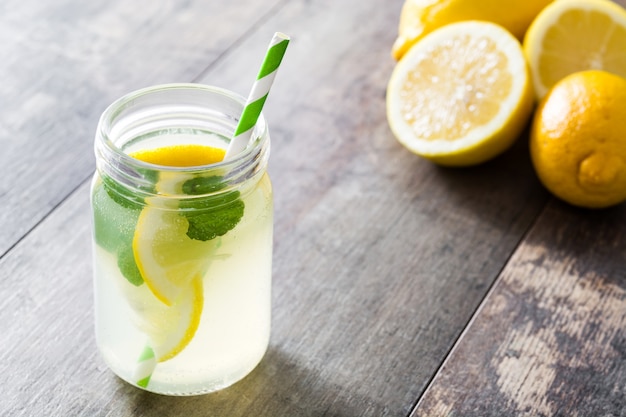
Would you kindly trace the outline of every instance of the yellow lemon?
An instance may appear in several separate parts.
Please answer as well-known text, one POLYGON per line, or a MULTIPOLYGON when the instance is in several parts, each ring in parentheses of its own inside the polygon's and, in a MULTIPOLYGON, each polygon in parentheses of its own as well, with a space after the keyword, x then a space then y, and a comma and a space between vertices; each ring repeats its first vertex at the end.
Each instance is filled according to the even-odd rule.
POLYGON ((189 227, 188 220, 175 211, 170 211, 146 206, 141 212, 138 219, 133 240, 133 251, 137 266, 145 282, 157 299, 167 305, 173 305, 184 289, 190 286, 193 280, 204 275, 208 267, 217 243, 213 241, 201 241, 192 239, 186 234, 189 227))
POLYGON ((396 66, 391 76, 387 90, 387 118, 392 131, 400 142, 413 152, 441 165, 462 166, 481 163, 501 153, 513 143, 527 124, 533 105, 533 95, 528 68, 519 41, 502 27, 489 22, 467 21, 448 25, 433 32, 414 45, 396 66))
POLYGON ((137 286, 123 285, 125 297, 135 314, 133 319, 140 330, 148 337, 149 343, 154 352, 157 361, 161 362, 171 359, 177 355, 187 346, 194 336, 199 326, 204 303, 202 279, 193 279, 187 287, 183 288, 171 305, 167 305, 155 298, 146 286, 137 286))
MULTIPOLYGON (((181 215, 174 206, 171 210, 152 206, 151 201, 147 201, 138 218, 132 243, 134 256, 139 270, 145 282, 157 298, 167 305, 172 305, 182 291, 189 286, 191 281, 205 273, 216 242, 191 239, 187 234, 189 223, 186 217, 181 215)), ((130 155, 135 158, 153 164, 175 167, 201 166, 221 161, 224 156, 224 150, 202 145, 184 144, 137 151, 130 155)), ((192 177, 186 174, 175 172, 162 172, 156 186, 157 191, 162 194, 182 194, 182 183, 192 177)))
POLYGON ((544 99, 536 113, 533 123, 530 144, 531 157, 536 171, 542 183, 556 196, 574 205, 590 208, 600 208, 614 205, 626 200, 626 104, 626 79, 604 71, 585 71, 570 75, 557 83, 544 99))
POLYGON ((447 24, 467 20, 479 20, 490 21, 504 27, 521 41, 527 28, 535 17, 551 0, 406 0, 401 11, 398 37, 392 48, 392 55, 399 60, 409 48, 425 35, 447 24))
MULTIPOLYGON (((137 315, 138 325, 150 340, 150 344, 158 361, 164 361, 173 358, 185 348, 194 336, 199 325, 204 303, 203 279, 219 243, 216 239, 204 241, 192 239, 188 236, 189 220, 174 207, 166 208, 161 204, 152 205, 159 197, 148 199, 138 218, 132 241, 132 251, 136 265, 146 286, 127 289, 127 298, 137 315)), ((201 166, 221 161, 224 155, 223 150, 201 145, 190 144, 169 146, 134 152, 131 157, 153 164, 177 167, 201 166)), ((182 182, 191 176, 176 172, 162 172, 156 185, 156 190, 161 194, 181 194, 182 182)))
POLYGON ((198 144, 181 144, 149 149, 143 149, 132 153, 131 156, 136 159, 153 164, 174 167, 188 167, 201 166, 222 161, 226 150, 198 144))
POLYGON ((557 1, 546 7, 537 17, 527 31, 523 46, 530 65, 537 98, 541 99, 553 85, 567 75, 584 70, 604 70, 626 77, 626 9, 608 0, 569 0, 567 1, 557 1))

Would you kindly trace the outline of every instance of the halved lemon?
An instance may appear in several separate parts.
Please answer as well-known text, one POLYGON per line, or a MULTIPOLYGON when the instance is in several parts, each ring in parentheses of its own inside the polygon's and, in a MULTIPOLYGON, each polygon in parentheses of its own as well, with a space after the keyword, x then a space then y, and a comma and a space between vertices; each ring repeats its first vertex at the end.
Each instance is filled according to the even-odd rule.
POLYGON ((626 76, 626 9, 608 0, 570 0, 553 2, 540 13, 528 29, 524 41, 524 50, 530 65, 537 99, 543 98, 552 86, 569 74, 585 70, 604 70, 622 76, 626 76))
POLYGON ((507 149, 514 142, 526 125, 532 110, 533 96, 528 68, 519 41, 505 29, 493 23, 478 21, 466 21, 445 26, 431 33, 414 45, 396 65, 389 82, 387 92, 387 116, 391 129, 399 141, 411 151, 441 165, 462 166, 477 164, 492 158, 507 149))

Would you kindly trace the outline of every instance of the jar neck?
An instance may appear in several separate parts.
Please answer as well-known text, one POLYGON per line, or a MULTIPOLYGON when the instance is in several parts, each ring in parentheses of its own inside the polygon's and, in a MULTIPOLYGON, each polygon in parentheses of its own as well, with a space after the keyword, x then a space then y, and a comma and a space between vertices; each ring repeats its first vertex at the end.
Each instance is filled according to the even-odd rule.
POLYGON ((262 115, 253 132, 251 143, 244 151, 229 160, 208 165, 188 167, 173 167, 153 164, 141 161, 130 156, 133 151, 153 147, 166 143, 167 145, 186 144, 185 140, 200 141, 214 147, 226 147, 234 131, 245 102, 245 98, 222 89, 194 84, 172 84, 147 88, 125 96, 110 105, 101 116, 95 140, 97 171, 107 187, 125 200, 141 205, 146 203, 168 207, 172 200, 190 200, 222 195, 237 190, 244 190, 247 185, 256 183, 266 171, 270 148, 269 133, 262 115))

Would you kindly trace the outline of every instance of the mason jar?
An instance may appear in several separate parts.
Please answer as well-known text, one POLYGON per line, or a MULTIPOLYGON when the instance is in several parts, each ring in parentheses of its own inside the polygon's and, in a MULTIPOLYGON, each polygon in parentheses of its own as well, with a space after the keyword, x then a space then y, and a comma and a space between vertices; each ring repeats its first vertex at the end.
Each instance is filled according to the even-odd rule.
POLYGON ((200 150, 219 155, 227 148, 245 103, 245 98, 225 90, 196 84, 171 84, 152 87, 131 93, 115 101, 102 114, 95 137, 96 171, 92 180, 91 203, 93 214, 93 256, 96 340, 99 351, 109 368, 122 379, 145 390, 168 395, 193 395, 215 391, 231 385, 252 371, 262 358, 268 346, 270 331, 273 207, 271 183, 266 171, 270 148, 268 128, 261 115, 246 149, 228 161, 202 159, 200 150), (158 155, 156 162, 136 155, 158 155))

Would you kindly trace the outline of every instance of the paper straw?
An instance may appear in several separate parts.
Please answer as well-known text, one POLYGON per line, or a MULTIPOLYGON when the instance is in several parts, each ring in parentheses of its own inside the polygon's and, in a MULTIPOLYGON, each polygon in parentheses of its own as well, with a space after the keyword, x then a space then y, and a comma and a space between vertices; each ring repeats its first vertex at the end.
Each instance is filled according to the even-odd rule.
POLYGON ((277 32, 273 37, 268 48, 266 55, 255 82, 249 95, 233 137, 227 150, 224 159, 226 160, 231 158, 246 148, 250 140, 254 128, 261 113, 264 104, 288 45, 290 38, 283 33, 277 32))
POLYGON ((136 384, 141 387, 146 388, 149 383, 151 377, 157 364, 157 361, 153 349, 148 345, 146 345, 140 356, 138 360, 137 368, 135 369, 135 373, 133 378, 136 384))
MULTIPOLYGON (((290 39, 287 35, 277 32, 273 36, 255 82, 249 95, 233 137, 227 150, 224 159, 228 159, 245 149, 249 141, 273 82, 279 66, 284 55, 290 39)), ((146 344, 138 360, 133 379, 137 386, 146 388, 157 365, 155 354, 150 344, 146 344)))

